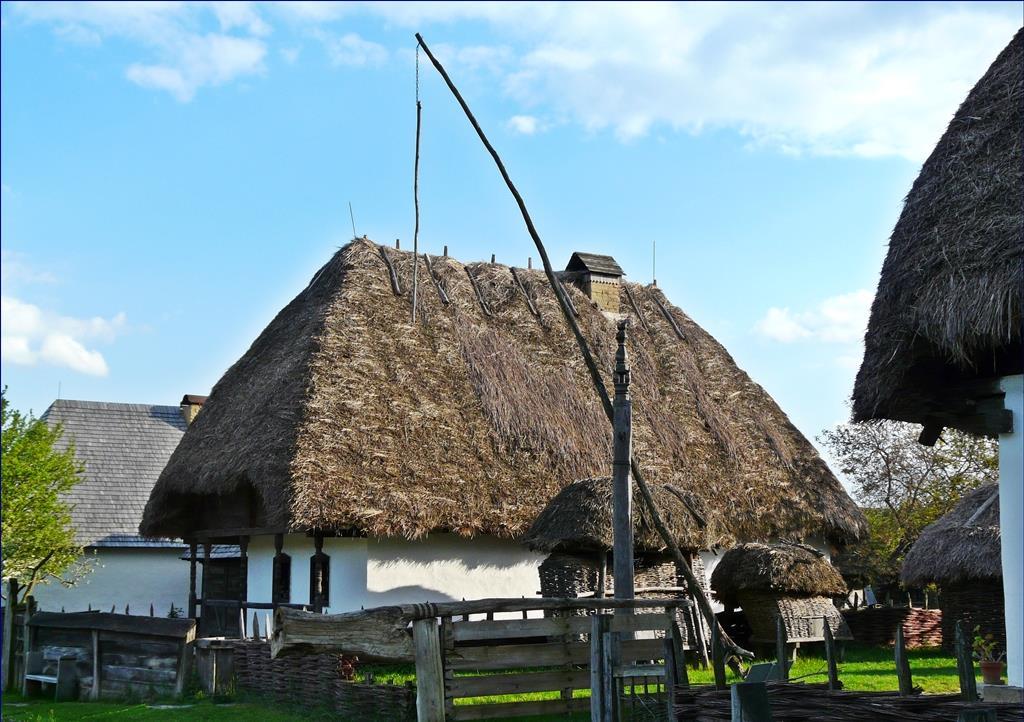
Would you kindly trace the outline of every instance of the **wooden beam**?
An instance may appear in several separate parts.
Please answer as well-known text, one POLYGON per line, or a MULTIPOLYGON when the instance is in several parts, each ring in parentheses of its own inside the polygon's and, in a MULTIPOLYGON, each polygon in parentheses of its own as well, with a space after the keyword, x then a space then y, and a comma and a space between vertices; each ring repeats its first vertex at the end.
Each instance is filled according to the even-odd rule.
POLYGON ((416 668, 416 696, 417 722, 445 722, 443 669, 441 659, 438 626, 436 619, 422 619, 413 622, 413 643, 416 668))

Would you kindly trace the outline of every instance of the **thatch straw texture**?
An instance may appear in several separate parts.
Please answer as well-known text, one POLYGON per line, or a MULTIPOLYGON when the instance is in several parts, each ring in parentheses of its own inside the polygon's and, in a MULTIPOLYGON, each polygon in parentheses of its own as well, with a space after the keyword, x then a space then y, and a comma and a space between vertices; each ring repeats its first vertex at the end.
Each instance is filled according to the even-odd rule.
POLYGON ((797 597, 837 596, 846 594, 847 588, 840 574, 820 552, 807 545, 782 542, 774 544, 746 543, 727 550, 713 571, 711 579, 711 587, 715 595, 727 608, 740 606, 738 599, 744 592, 765 592, 797 597))
MULTIPOLYGON (((330 530, 414 538, 435 530, 521 536, 550 500, 571 481, 610 472, 611 432, 571 335, 541 272, 516 269, 540 316, 534 316, 507 266, 433 258, 431 268, 451 303, 443 304, 423 259, 419 261, 419 319, 410 323, 412 256, 361 239, 342 248, 268 326, 245 355, 224 374, 170 460, 152 493, 141 528, 143 534, 183 537, 198 529, 259 526, 330 530), (228 519, 234 493, 251 488, 247 520, 228 519), (395 295, 382 254, 393 262, 402 291, 395 295)), ((688 548, 780 535, 821 535, 840 544, 862 535, 864 518, 816 452, 762 388, 737 367, 723 347, 652 288, 629 285, 647 324, 635 324, 630 335, 634 408, 634 451, 653 487, 671 483, 689 493, 708 516, 707 528, 679 520, 675 525, 688 548), (658 308, 663 302, 686 337, 681 341, 658 308)), ((616 326, 576 288, 568 286, 583 326, 610 385, 616 326)))
POLYGON ((883 418, 925 423, 933 410, 953 411, 957 397, 951 387, 961 382, 1022 373, 1022 299, 1024 259, 1024 207, 1022 203, 1022 155, 1024 127, 1024 29, 1011 41, 963 102, 912 187, 889 243, 865 341, 865 353, 852 398, 855 421, 883 418))
POLYGON ((1002 579, 998 484, 988 484, 969 493, 948 513, 924 529, 905 557, 901 572, 901 581, 908 586, 920 586, 934 582, 942 586, 977 580, 1002 579))
MULTIPOLYGON (((576 481, 566 486, 547 504, 527 531, 522 540, 527 546, 537 551, 572 551, 595 550, 610 551, 613 547, 612 510, 612 485, 610 477, 576 481)), ((651 491, 665 524, 682 548, 692 548, 695 524, 691 513, 679 497, 663 487, 652 486, 651 491)), ((634 485, 633 498, 634 549, 640 552, 662 552, 667 548, 653 524, 638 492, 634 485)))

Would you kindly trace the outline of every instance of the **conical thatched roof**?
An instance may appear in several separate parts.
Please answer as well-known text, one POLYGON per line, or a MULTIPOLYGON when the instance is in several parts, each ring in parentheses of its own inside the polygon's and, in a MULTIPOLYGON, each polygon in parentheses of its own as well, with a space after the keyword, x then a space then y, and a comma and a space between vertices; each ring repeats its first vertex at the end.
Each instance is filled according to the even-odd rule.
POLYGON ((978 433, 989 433, 970 408, 960 415, 960 408, 973 392, 960 386, 976 380, 1021 373, 1024 368, 1021 337, 1024 276, 1024 211, 1022 204, 1022 135, 1024 131, 1024 29, 1016 35, 966 98, 915 181, 891 238, 865 340, 865 354, 853 394, 855 420, 882 418, 933 424, 939 412, 961 416, 939 423, 978 433))
MULTIPOLYGON (((612 485, 610 476, 573 482, 561 490, 543 509, 521 540, 530 548, 538 551, 611 550, 613 546, 612 514, 612 485)), ((693 514, 687 507, 682 492, 655 486, 650 489, 663 520, 678 542, 685 547, 693 542, 695 524, 693 514)), ((664 551, 666 547, 650 519, 639 493, 634 484, 633 495, 634 548, 641 551, 652 552, 664 551)), ((703 515, 698 508, 695 513, 703 515)))
MULTIPOLYGON (((151 496, 141 528, 144 534, 186 537, 197 529, 254 528, 318 529, 413 538, 434 530, 519 536, 551 499, 569 482, 610 472, 612 436, 574 342, 542 273, 483 263, 464 265, 450 258, 432 258, 433 277, 422 258, 418 266, 420 315, 416 325, 410 322, 411 255, 358 239, 339 251, 223 376, 168 463, 151 496), (396 295, 384 257, 393 264, 401 293, 396 295), (444 288, 450 304, 444 304, 432 278, 444 288), (530 294, 537 317, 523 295, 530 294)), ((761 387, 740 370, 723 347, 654 289, 626 283, 621 311, 641 314, 630 335, 635 453, 653 486, 671 483, 692 494, 708 516, 707 530, 690 527, 694 546, 782 534, 823 536, 841 544, 864 531, 864 518, 813 448, 761 387), (682 340, 661 311, 662 305, 679 328, 682 340)), ((616 326, 574 286, 567 287, 610 386, 616 326)))
POLYGON ((951 511, 932 524, 926 527, 905 557, 901 572, 901 581, 907 586, 920 586, 931 583, 950 584, 973 580, 1002 579, 998 484, 989 484, 978 488, 962 498, 951 511))
POLYGON ((741 606, 737 596, 742 592, 774 592, 794 596, 838 596, 847 594, 846 585, 837 569, 817 550, 807 545, 782 542, 774 544, 749 543, 737 546, 727 551, 714 569, 710 582, 716 597, 729 607, 741 606))

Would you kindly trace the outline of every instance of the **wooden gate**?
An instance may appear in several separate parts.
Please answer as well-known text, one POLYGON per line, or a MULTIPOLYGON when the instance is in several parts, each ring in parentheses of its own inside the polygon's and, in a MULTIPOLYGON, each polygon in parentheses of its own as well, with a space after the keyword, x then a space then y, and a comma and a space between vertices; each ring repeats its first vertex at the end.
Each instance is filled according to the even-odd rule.
POLYGON ((434 619, 415 621, 418 684, 422 703, 420 719, 473 720, 538 715, 566 715, 589 710, 594 720, 672 719, 671 689, 685 677, 682 645, 674 607, 663 612, 634 614, 632 610, 586 615, 565 611, 566 616, 530 617, 528 611, 521 612, 522 618, 512 619, 441 617, 439 626, 434 619), (430 659, 433 634, 440 654, 435 657, 439 685, 421 677, 435 666, 430 659), (431 709, 431 689, 440 695, 435 705, 444 709, 431 709), (519 699, 486 699, 511 695, 519 699))

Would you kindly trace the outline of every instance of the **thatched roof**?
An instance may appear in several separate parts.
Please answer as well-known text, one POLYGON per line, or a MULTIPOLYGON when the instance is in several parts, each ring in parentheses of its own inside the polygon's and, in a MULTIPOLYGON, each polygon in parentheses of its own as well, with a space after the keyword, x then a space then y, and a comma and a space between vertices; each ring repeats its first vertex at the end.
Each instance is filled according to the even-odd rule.
MULTIPOLYGON (((451 258, 432 258, 432 270, 451 303, 444 305, 425 262, 419 260, 419 319, 410 323, 412 256, 359 239, 340 249, 216 385, 164 471, 150 499, 141 528, 144 533, 183 536, 200 529, 270 527, 300 530, 318 529, 413 538, 435 530, 517 536, 527 529, 550 499, 573 480, 608 474, 611 463, 611 433, 578 351, 542 273, 487 263, 463 264, 451 258), (393 263, 401 293, 395 293, 384 257, 393 263), (539 315, 534 316, 522 290, 528 292, 539 315)), ((692 494, 708 516, 707 529, 689 526, 690 548, 777 535, 820 535, 841 544, 864 533, 864 518, 814 449, 762 388, 739 369, 724 348, 653 288, 627 283, 621 310, 635 315, 630 296, 642 316, 630 333, 635 454, 653 486, 671 483, 692 494), (662 304, 685 338, 680 339, 660 309, 662 304)), ((582 292, 566 284, 610 389, 616 327, 582 292)))
POLYGON ((838 596, 847 594, 847 587, 838 571, 821 552, 807 545, 783 542, 772 544, 749 543, 737 546, 727 551, 714 569, 710 582, 714 595, 729 607, 739 606, 738 595, 743 591, 783 593, 790 596, 838 596))
POLYGON ((962 386, 981 379, 1021 373, 1024 367, 1021 338, 1024 267, 1024 217, 1022 171, 1024 84, 1024 30, 1020 30, 969 94, 916 179, 891 237, 865 341, 865 353, 853 394, 855 421, 883 418, 930 424, 939 413, 961 414, 961 419, 939 419, 945 425, 979 433, 991 433, 968 408, 959 410, 974 392, 962 386))
MULTIPOLYGON (((611 550, 613 546, 612 513, 612 485, 610 476, 573 482, 561 490, 543 509, 521 540, 532 549, 539 551, 611 550)), ((663 521, 679 543, 685 545, 692 541, 694 519, 681 491, 655 486, 650 489, 663 521)), ((665 551, 666 547, 650 519, 639 493, 634 484, 633 493, 634 548, 640 551, 651 552, 665 551)))
POLYGON ((901 572, 901 581, 907 586, 920 586, 931 583, 950 584, 972 580, 1002 579, 998 484, 989 484, 978 488, 962 498, 951 511, 932 524, 926 527, 905 557, 901 572))

